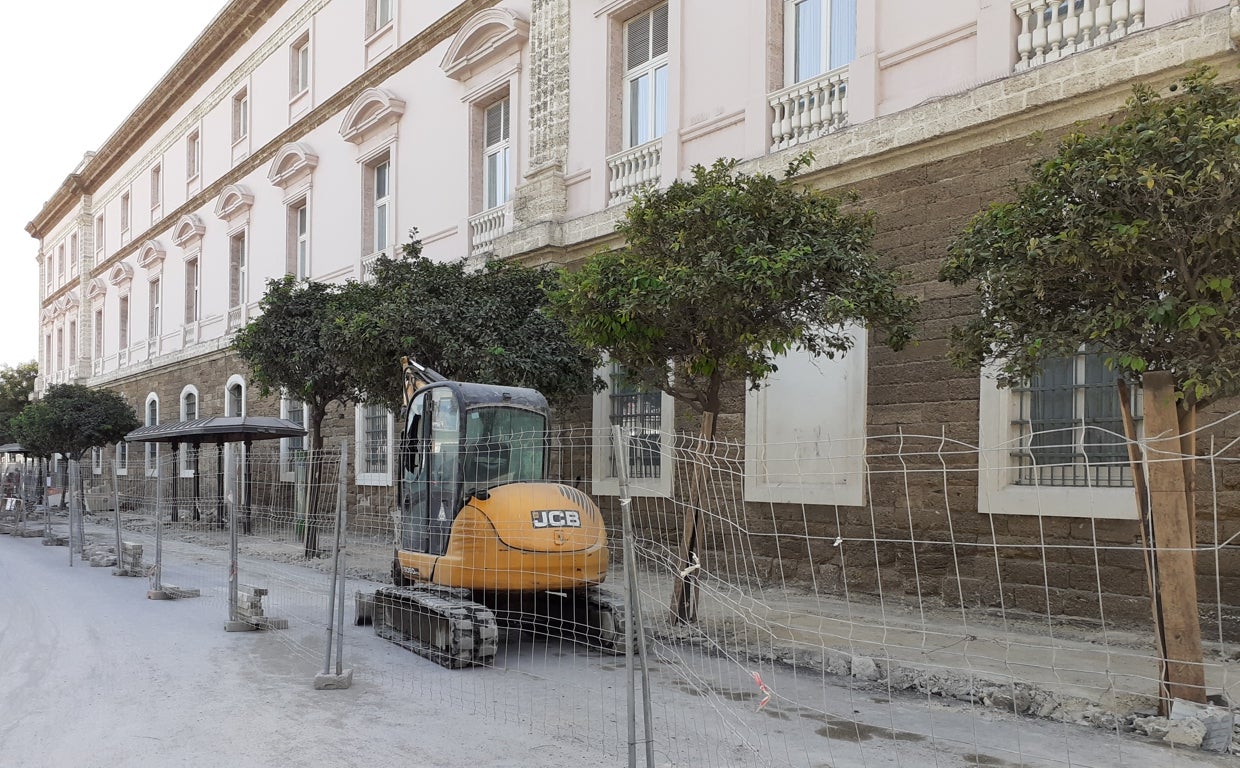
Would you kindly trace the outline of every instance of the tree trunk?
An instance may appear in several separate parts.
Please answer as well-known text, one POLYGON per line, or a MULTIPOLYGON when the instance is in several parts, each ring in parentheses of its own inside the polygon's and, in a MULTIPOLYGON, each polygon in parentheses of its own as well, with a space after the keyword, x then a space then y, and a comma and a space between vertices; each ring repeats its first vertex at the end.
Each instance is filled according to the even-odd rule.
POLYGON ((308 559, 319 557, 318 537, 319 519, 317 511, 320 493, 319 485, 321 477, 322 449, 321 423, 325 415, 325 408, 314 405, 311 409, 309 434, 310 450, 307 459, 307 485, 306 534, 304 556, 308 559))
POLYGON ((1150 543, 1158 628, 1165 649, 1162 675, 1166 697, 1205 703, 1205 687, 1201 631, 1197 594, 1193 486, 1193 454, 1184 453, 1185 440, 1192 446, 1192 437, 1181 432, 1181 424, 1195 424, 1195 404, 1187 403, 1183 412, 1177 404, 1172 376, 1166 372, 1149 372, 1143 375, 1149 492, 1152 538, 1150 543))
POLYGON ((706 490, 708 462, 714 454, 715 447, 714 438, 717 414, 713 411, 704 411, 700 436, 703 452, 699 461, 694 463, 688 502, 685 509, 681 541, 679 548, 680 571, 676 576, 671 604, 672 622, 689 623, 696 621, 699 598, 699 591, 697 587, 698 573, 702 564, 701 544, 704 537, 704 518, 703 505, 708 495, 706 490))

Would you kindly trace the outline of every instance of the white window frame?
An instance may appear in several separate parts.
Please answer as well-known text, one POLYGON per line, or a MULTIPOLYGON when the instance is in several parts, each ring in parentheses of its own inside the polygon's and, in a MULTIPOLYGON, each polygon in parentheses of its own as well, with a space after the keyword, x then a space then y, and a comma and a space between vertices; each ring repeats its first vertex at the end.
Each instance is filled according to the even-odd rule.
MULTIPOLYGON (((150 477, 155 477, 158 471, 159 451, 159 445, 157 441, 145 442, 144 459, 145 476, 150 477)), ((157 393, 151 392, 146 397, 143 410, 144 426, 154 426, 159 424, 159 399, 157 393), (152 418, 152 407, 155 412, 152 418)))
POLYGON ((978 511, 982 514, 1137 520, 1135 496, 1132 487, 1100 487, 1017 485, 1015 468, 1009 453, 1020 446, 1020 439, 1013 434, 1013 415, 1019 408, 1018 395, 1009 388, 999 388, 994 380, 995 368, 987 368, 980 375, 979 414, 978 511))
POLYGON ((126 191, 121 194, 120 199, 120 223, 122 240, 124 239, 131 229, 132 221, 132 205, 130 192, 126 191))
POLYGON ((394 416, 389 410, 386 414, 386 472, 366 472, 367 441, 368 437, 366 418, 366 412, 371 406, 360 404, 354 407, 355 419, 355 460, 356 474, 355 483, 359 486, 392 486, 394 452, 393 448, 394 416))
POLYGON ((155 277, 148 282, 148 341, 156 341, 162 336, 162 277, 155 277))
POLYGON ((95 229, 93 234, 96 259, 96 265, 104 260, 106 227, 105 226, 106 219, 104 214, 100 213, 94 219, 95 225, 95 229))
POLYGON ((228 233, 228 308, 233 309, 246 306, 248 301, 248 256, 249 248, 248 225, 228 233), (234 244, 240 242, 239 254, 234 251, 234 244))
POLYGON ((238 373, 233 373, 224 385, 224 416, 231 416, 236 415, 245 416, 246 387, 245 377, 238 373), (233 414, 237 409, 238 399, 241 406, 239 414, 233 414), (237 394, 232 394, 235 389, 237 394))
POLYGON ((308 196, 303 196, 287 205, 288 217, 288 273, 293 275, 298 280, 308 279, 310 274, 310 213, 308 196))
POLYGON ((506 92, 502 97, 482 108, 482 211, 492 210, 508 203, 512 196, 511 97, 506 92), (487 143, 489 121, 492 111, 496 109, 500 110, 501 118, 500 136, 495 142, 487 143), (490 197, 494 172, 491 162, 491 158, 499 158, 498 167, 500 171, 495 181, 495 198, 490 197))
POLYGON ((368 38, 388 28, 395 21, 396 0, 367 0, 366 9, 366 30, 368 38))
POLYGON ((157 163, 150 169, 150 188, 151 206, 152 210, 156 210, 160 208, 162 204, 162 165, 157 163))
POLYGON ((785 84, 790 86, 796 83, 813 80, 831 71, 845 68, 855 58, 856 42, 856 10, 857 0, 784 0, 784 66, 785 84), (808 2, 821 3, 821 21, 818 33, 818 43, 823 60, 817 72, 808 73, 798 79, 797 62, 800 51, 797 22, 798 7, 808 2), (832 68, 831 63, 833 47, 831 43, 832 32, 831 27, 835 5, 851 6, 853 23, 850 58, 832 68))
POLYGON ((185 325, 191 325, 201 320, 201 251, 195 251, 185 259, 185 294, 186 298, 185 311, 185 325))
MULTIPOLYGON (((305 450, 308 443, 308 435, 300 438, 281 438, 279 446, 280 480, 284 482, 295 482, 295 467, 292 462, 294 450, 305 450), (302 444, 301 448, 294 448, 291 443, 295 440, 300 440, 302 444)), ((308 423, 308 406, 304 403, 284 395, 281 399, 281 418, 292 420, 293 413, 300 413, 302 427, 305 428, 308 423)))
POLYGON ((104 355, 104 309, 102 305, 95 307, 93 315, 94 320, 93 337, 93 360, 101 360, 104 355))
POLYGON ((102 475, 103 463, 103 449, 100 447, 95 447, 91 449, 91 467, 93 475, 102 475))
POLYGON ((70 278, 78 276, 78 261, 80 257, 80 241, 78 233, 75 231, 70 236, 68 250, 68 274, 70 278))
POLYGON ((65 281, 67 272, 66 245, 62 242, 57 246, 56 253, 56 273, 57 271, 56 283, 61 285, 65 281))
POLYGON ((310 34, 308 30, 296 38, 290 46, 290 69, 289 73, 290 87, 290 99, 294 99, 309 91, 312 80, 312 55, 310 34))
POLYGON ((666 31, 669 36, 667 43, 669 49, 660 54, 654 55, 654 19, 661 9, 666 17, 670 17, 670 7, 666 3, 654 7, 624 22, 622 37, 623 75, 622 79, 623 123, 623 145, 626 150, 661 138, 667 129, 668 105, 668 93, 670 82, 670 28, 666 31), (642 138, 640 131, 634 134, 632 86, 634 82, 649 76, 649 114, 642 128, 650 134, 642 138), (640 63, 629 65, 629 45, 631 32, 643 23, 652 32, 647 41, 647 59, 640 63), (663 74, 662 107, 662 125, 659 119, 659 108, 660 92, 657 86, 661 70, 663 74))
POLYGON ((243 87, 234 95, 231 103, 232 107, 231 125, 232 129, 232 143, 236 144, 248 138, 250 129, 250 102, 248 94, 248 88, 243 87))
POLYGON ((187 134, 186 145, 186 171, 187 183, 198 179, 201 173, 202 155, 201 134, 199 129, 194 129, 187 134))
POLYGON ((114 445, 114 471, 117 476, 127 476, 129 463, 129 446, 127 441, 122 439, 114 445))
POLYGON ((126 293, 119 295, 118 304, 118 350, 122 352, 128 350, 132 344, 132 330, 130 326, 131 317, 130 294, 126 293))
MULTIPOLYGON (((594 373, 605 381, 608 387, 593 395, 592 418, 594 438, 592 442, 592 491, 596 496, 619 496, 619 479, 611 470, 614 449, 613 444, 611 385, 612 366, 607 360, 594 373)), ((674 417, 675 399, 663 391, 660 402, 660 476, 656 478, 630 478, 628 490, 633 497, 671 497, 674 477, 673 444, 675 425, 674 417)))
POLYGON ((67 346, 66 359, 68 367, 72 370, 76 370, 77 354, 77 324, 75 319, 71 319, 67 320, 66 337, 67 346))
POLYGON ((393 201, 393 182, 391 155, 382 155, 375 161, 366 165, 369 191, 369 222, 371 254, 388 253, 392 245, 393 217, 394 210, 393 201), (382 190, 380 186, 381 180, 383 184, 382 190))
MULTIPOLYGON (((197 387, 191 384, 183 387, 179 397, 179 414, 181 422, 201 418, 201 400, 197 387), (191 396, 194 400, 194 406, 192 414, 186 403, 191 396)), ((180 448, 180 465, 178 469, 181 477, 192 478, 195 474, 198 464, 198 455, 199 447, 190 443, 184 443, 180 448)))

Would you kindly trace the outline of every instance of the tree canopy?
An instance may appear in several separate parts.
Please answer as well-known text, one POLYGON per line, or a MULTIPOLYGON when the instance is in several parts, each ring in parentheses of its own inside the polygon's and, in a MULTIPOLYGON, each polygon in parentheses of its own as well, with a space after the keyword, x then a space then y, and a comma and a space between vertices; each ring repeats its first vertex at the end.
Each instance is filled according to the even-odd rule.
POLYGON ((1169 371, 1180 393, 1197 402, 1233 393, 1240 387, 1240 305, 1234 295, 1240 270, 1240 101, 1234 91, 1217 83, 1214 71, 1200 67, 1162 93, 1137 85, 1122 114, 1095 132, 1079 130, 1062 138, 1053 157, 1030 168, 1028 178, 1017 186, 1014 200, 993 205, 976 216, 951 246, 939 278, 957 285, 972 284, 980 300, 980 313, 951 334, 951 355, 960 366, 994 365, 1001 385, 1029 379, 1048 357, 1074 354, 1082 348, 1102 351, 1117 371, 1135 380, 1145 371, 1169 371))
POLYGON ((493 261, 480 270, 470 272, 463 261, 435 262, 423 256, 421 243, 412 232, 410 241, 403 246, 403 258, 380 257, 373 267, 373 279, 357 286, 359 300, 351 305, 351 312, 340 316, 330 343, 334 355, 356 375, 365 399, 398 410, 403 393, 399 358, 406 355, 452 379, 536 388, 555 403, 592 390, 594 360, 569 337, 563 323, 545 312, 547 303, 542 270, 511 263, 493 261))
POLYGON ((31 403, 29 398, 34 388, 34 383, 38 373, 37 362, 31 361, 14 367, 0 366, 0 443, 8 443, 16 440, 10 425, 10 420, 31 403))
POLYGON ((27 406, 12 422, 13 431, 21 445, 34 455, 46 457, 59 453, 79 462, 87 450, 118 442, 127 434, 139 426, 139 420, 132 407, 119 395, 109 390, 93 389, 81 385, 65 384, 50 386, 41 399, 27 406))
POLYGON ((747 379, 754 387, 776 369, 778 356, 796 348, 828 357, 847 352, 853 342, 846 325, 857 322, 885 333, 886 344, 898 350, 912 339, 917 300, 897 292, 897 274, 881 266, 871 249, 876 214, 855 208, 856 195, 841 197, 800 185, 793 178, 812 158, 804 154, 789 165, 783 177, 737 172, 737 160, 720 159, 709 168, 694 165, 690 178, 639 194, 617 227, 625 245, 593 254, 577 271, 563 270, 551 295, 553 309, 583 346, 606 351, 611 358, 625 366, 632 381, 663 390, 700 413, 718 413, 723 382, 747 379))
POLYGON ((358 309, 356 287, 299 280, 289 276, 269 280, 260 305, 261 314, 236 333, 232 347, 250 367, 253 380, 264 394, 279 390, 309 407, 310 447, 322 449, 320 425, 328 407, 333 401, 345 405, 356 401, 359 395, 357 378, 348 364, 330 351, 327 341, 334 327, 358 309))

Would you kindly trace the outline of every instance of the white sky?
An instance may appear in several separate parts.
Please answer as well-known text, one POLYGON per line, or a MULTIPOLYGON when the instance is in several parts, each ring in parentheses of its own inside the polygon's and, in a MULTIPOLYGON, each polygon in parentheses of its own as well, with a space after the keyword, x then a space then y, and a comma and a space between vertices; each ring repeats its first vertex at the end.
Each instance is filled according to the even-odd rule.
POLYGON ((98 149, 227 2, 220 0, 62 0, 56 3, 6 2, 0 25, 0 77, 5 109, 0 125, 0 285, 0 364, 14 365, 37 358, 39 297, 36 256, 39 244, 25 232, 25 227, 82 159, 84 152, 98 149))

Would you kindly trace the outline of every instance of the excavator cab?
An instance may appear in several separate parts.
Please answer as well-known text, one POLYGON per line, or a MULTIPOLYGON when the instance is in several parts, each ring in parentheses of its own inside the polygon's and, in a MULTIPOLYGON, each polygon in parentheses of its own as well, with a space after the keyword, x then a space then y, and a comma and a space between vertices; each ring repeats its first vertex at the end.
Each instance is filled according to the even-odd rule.
POLYGON ((486 501, 492 488, 513 483, 544 481, 546 476, 548 407, 544 397, 534 390, 455 382, 440 382, 419 388, 410 401, 405 418, 403 469, 403 500, 400 525, 401 550, 437 555, 445 555, 455 517, 474 497, 486 501))
POLYGON ((580 489, 548 481, 550 411, 544 396, 532 389, 452 381, 406 357, 403 363, 405 382, 401 496, 396 523, 397 542, 392 563, 393 587, 378 588, 374 594, 373 619, 377 634, 451 668, 487 663, 496 654, 500 626, 537 636, 558 636, 612 653, 622 652, 626 641, 623 600, 600 589, 608 570, 607 535, 598 506, 580 489))

